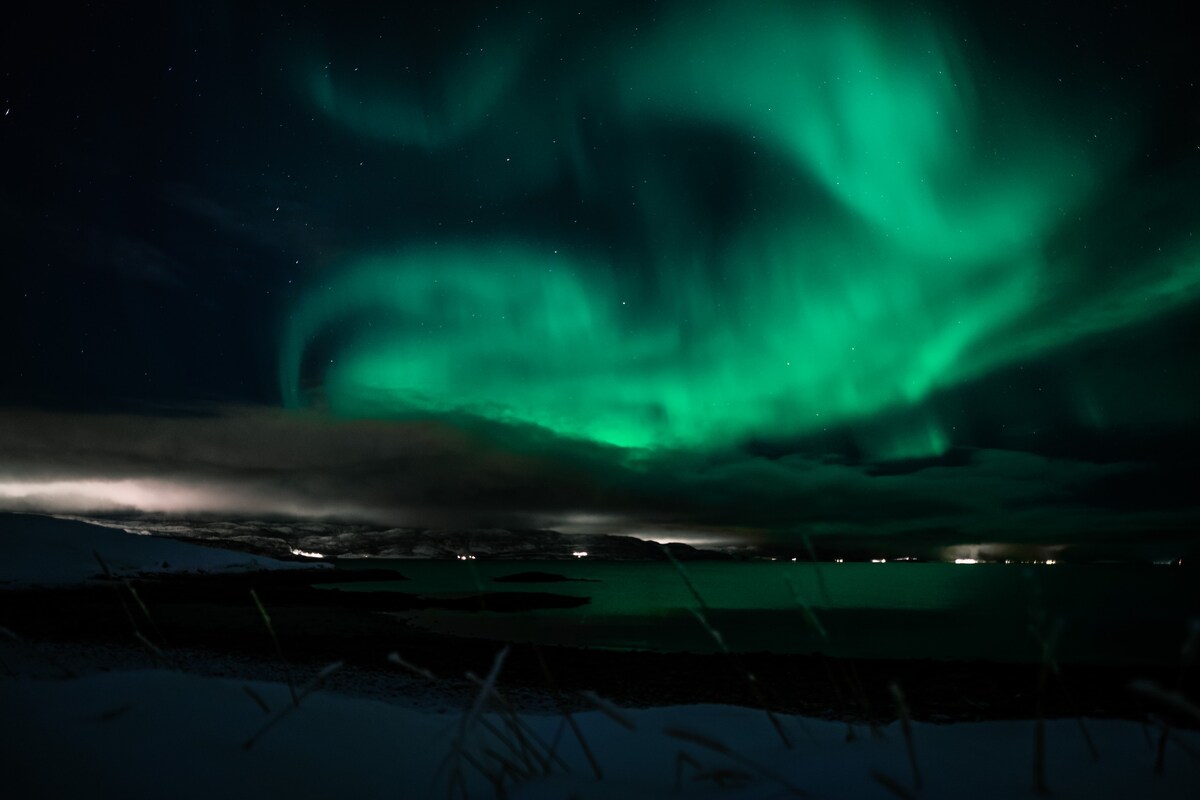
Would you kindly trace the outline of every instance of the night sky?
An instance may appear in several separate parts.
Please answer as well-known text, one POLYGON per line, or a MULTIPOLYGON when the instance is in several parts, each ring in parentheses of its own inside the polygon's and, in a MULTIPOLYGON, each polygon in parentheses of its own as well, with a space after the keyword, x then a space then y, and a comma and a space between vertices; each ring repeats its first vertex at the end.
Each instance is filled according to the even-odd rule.
POLYGON ((409 527, 499 526, 624 533, 665 540, 789 548, 805 539, 890 551, 999 542, 1070 545, 1094 555, 1180 556, 1200 543, 1200 364, 1200 54, 1180 4, 739 2, 350 4, 166 3, 50 8, 4 33, 0 94, 3 361, 0 365, 0 509, 330 519, 409 527))

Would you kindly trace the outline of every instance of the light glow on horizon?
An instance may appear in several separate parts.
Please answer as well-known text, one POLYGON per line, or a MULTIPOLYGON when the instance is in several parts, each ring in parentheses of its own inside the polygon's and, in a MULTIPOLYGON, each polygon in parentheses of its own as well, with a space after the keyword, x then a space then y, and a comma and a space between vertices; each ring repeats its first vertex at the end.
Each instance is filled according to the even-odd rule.
POLYGON ((296 548, 289 548, 292 555, 305 557, 309 558, 324 559, 325 555, 321 553, 306 551, 296 548))
MULTIPOLYGON (((307 519, 339 518, 372 519, 377 517, 391 525, 403 524, 393 512, 332 500, 327 504, 301 494, 244 481, 217 481, 183 475, 173 478, 149 477, 108 478, 96 477, 74 477, 40 480, 0 479, 0 512, 52 514, 97 514, 120 513, 159 514, 183 516, 197 514, 249 515, 275 515, 307 519)), ((147 533, 139 530, 130 530, 134 535, 147 533)))
MULTIPOLYGON (((0 500, 22 501, 57 510, 100 510, 130 508, 145 511, 177 512, 200 510, 220 505, 220 500, 229 497, 217 490, 150 478, 112 480, 89 479, 36 481, 0 481, 0 500)), ((18 506, 22 503, 0 503, 0 507, 18 506)))

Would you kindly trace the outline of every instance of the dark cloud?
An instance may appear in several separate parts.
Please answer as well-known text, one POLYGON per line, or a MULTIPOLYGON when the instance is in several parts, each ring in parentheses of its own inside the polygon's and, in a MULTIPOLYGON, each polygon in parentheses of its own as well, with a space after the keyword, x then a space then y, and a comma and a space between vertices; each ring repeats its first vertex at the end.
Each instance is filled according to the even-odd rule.
POLYGON ((406 421, 333 421, 322 416, 255 408, 233 408, 206 415, 148 416, 9 412, 0 416, 0 508, 68 513, 130 513, 173 517, 319 519, 400 527, 451 528, 494 526, 628 534, 649 538, 749 546, 798 545, 802 534, 843 547, 859 542, 917 547, 996 542, 1066 545, 1097 539, 1136 542, 1144 531, 1158 531, 1179 540, 1189 529, 1190 510, 1177 503, 1130 502, 1150 475, 1147 465, 1056 459, 1019 451, 967 450, 903 470, 879 470, 872 464, 836 463, 798 453, 772 459, 733 450, 721 454, 668 451, 630 452, 552 435, 545 430, 458 419, 406 421), (1125 503, 1109 502, 1125 486, 1125 503))

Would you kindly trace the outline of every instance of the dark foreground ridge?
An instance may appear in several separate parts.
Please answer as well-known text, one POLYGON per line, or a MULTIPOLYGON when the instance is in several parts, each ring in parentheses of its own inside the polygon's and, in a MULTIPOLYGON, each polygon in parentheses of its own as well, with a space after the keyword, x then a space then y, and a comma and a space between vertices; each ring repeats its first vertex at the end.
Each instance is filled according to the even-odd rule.
MULTIPOLYGON (((344 661, 365 680, 401 693, 407 677, 387 660, 393 652, 447 680, 448 691, 471 691, 463 676, 468 672, 484 675, 502 642, 446 636, 408 626, 397 612, 432 607, 499 612, 578 605, 589 600, 544 592, 488 593, 433 599, 400 592, 332 591, 311 586, 327 576, 306 571, 275 571, 240 575, 148 577, 57 589, 0 591, 0 625, 29 641, 141 647, 135 630, 145 629, 169 657, 171 648, 204 651, 279 665, 279 655, 250 592, 262 599, 289 665, 312 670, 332 661, 344 661), (140 603, 146 606, 153 624, 138 616, 140 603)), ((505 666, 504 683, 509 688, 543 692, 552 684, 569 698, 589 689, 629 706, 699 703, 724 703, 753 706, 765 703, 776 710, 826 718, 887 721, 895 715, 889 684, 901 685, 914 718, 937 722, 1033 717, 1041 665, 921 660, 848 660, 822 656, 754 653, 736 655, 614 651, 573 647, 515 644, 505 666), (749 687, 744 675, 753 673, 757 690, 749 687)), ((1065 665, 1045 696, 1045 715, 1144 718, 1145 704, 1127 689, 1131 679, 1149 679, 1166 686, 1175 684, 1178 670, 1161 667, 1111 667, 1065 665)), ((339 584, 398 580, 393 571, 338 571, 339 584)), ((152 667, 162 658, 147 647, 145 657, 152 667)))

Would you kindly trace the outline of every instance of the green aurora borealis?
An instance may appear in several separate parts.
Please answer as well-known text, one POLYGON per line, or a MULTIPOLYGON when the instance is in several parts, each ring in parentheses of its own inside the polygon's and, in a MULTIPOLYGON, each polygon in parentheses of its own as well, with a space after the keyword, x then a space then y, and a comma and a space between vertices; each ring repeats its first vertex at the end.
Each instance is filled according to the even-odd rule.
POLYGON ((477 190, 513 203, 566 176, 591 203, 618 203, 636 244, 616 247, 574 236, 569 224, 474 234, 412 231, 389 246, 348 256, 290 309, 280 352, 280 384, 288 407, 318 401, 347 417, 461 414, 544 427, 557 433, 627 448, 722 447, 753 438, 798 436, 840 425, 858 427, 873 459, 941 455, 955 439, 924 401, 933 393, 1106 330, 1133 325, 1194 299, 1200 289, 1200 249, 1190 232, 1170 231, 1133 265, 1114 243, 1162 201, 1128 195, 1119 211, 1106 199, 1133 157, 1137 125, 1117 97, 1056 99, 1021 82, 1021 69, 961 48, 951 25, 923 12, 724 2, 699 13, 685 4, 624 38, 628 21, 587 32, 586 59, 547 76, 534 67, 553 26, 514 26, 492 38, 473 35, 443 59, 430 81, 404 80, 381 54, 367 76, 338 62, 314 64, 301 91, 314 108, 355 134, 414 157, 496 162, 486 174, 450 167, 443 180, 487 185, 477 190), (723 162, 737 177, 715 189, 697 182, 696 162, 723 162), (718 141, 700 154, 672 148, 679 131, 697 131, 718 141), (603 162, 583 132, 590 114, 610 128, 603 162))

